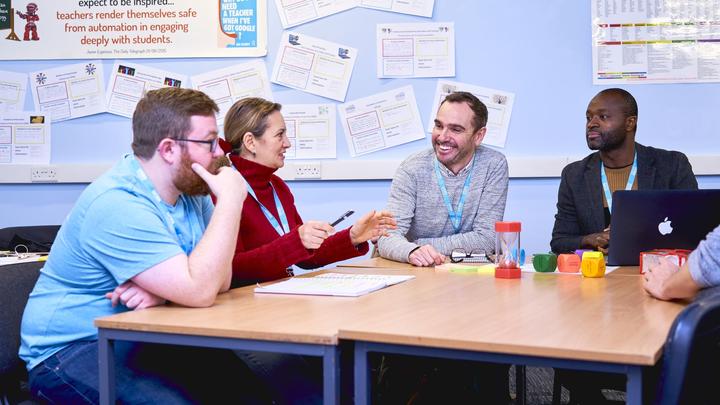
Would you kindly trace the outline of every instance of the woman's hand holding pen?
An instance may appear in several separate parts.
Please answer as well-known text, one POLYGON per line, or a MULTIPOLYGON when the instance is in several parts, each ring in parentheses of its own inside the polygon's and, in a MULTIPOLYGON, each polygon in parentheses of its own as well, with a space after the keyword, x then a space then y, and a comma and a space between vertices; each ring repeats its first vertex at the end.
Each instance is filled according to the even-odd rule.
POLYGON ((327 237, 333 233, 334 233, 334 228, 329 223, 320 221, 306 221, 298 230, 301 241, 303 245, 306 249, 318 249, 327 237))
POLYGON ((350 228, 349 234, 353 245, 357 245, 370 240, 377 240, 379 237, 387 235, 387 230, 397 228, 397 224, 393 214, 388 211, 377 211, 373 210, 362 217, 350 228))

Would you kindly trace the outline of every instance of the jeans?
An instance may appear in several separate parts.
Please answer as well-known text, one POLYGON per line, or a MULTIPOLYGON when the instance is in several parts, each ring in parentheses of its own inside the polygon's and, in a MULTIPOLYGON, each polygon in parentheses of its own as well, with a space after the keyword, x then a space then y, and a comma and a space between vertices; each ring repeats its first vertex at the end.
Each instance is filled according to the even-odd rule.
POLYGON ((273 404, 291 404, 295 405, 306 404, 322 404, 322 359, 316 357, 297 355, 281 354, 269 352, 256 352, 239 350, 234 353, 242 359, 249 368, 272 394, 273 404))
MULTIPOLYGON (((203 349, 177 346, 116 341, 115 346, 115 383, 117 400, 121 403, 131 404, 262 403, 269 403, 255 394, 256 382, 248 370, 229 350, 203 349)), ((99 403, 98 348, 97 341, 81 341, 72 344, 45 360, 30 371, 29 380, 31 391, 36 397, 52 404, 95 404, 99 403)))

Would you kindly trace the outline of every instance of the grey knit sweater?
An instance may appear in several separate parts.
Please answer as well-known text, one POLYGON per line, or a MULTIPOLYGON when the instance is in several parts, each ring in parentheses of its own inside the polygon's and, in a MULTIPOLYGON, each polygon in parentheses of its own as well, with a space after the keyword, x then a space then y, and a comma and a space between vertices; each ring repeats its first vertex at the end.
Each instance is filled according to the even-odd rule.
MULTIPOLYGON (((432 148, 415 154, 403 161, 396 173, 391 186, 387 209, 393 213, 397 221, 398 228, 378 241, 378 248, 381 256, 396 261, 407 262, 410 252, 418 246, 429 244, 442 254, 449 255, 454 248, 462 248, 468 251, 490 252, 494 250, 495 242, 494 223, 503 219, 508 185, 508 165, 503 154, 480 145, 474 156, 475 163, 471 180, 471 185, 465 200, 460 231, 456 234, 450 219, 437 180, 434 168, 435 155, 432 148)), ((468 166, 455 175, 443 165, 439 165, 454 209, 456 209, 464 183, 472 165, 468 166)))
POLYGON ((693 280, 703 287, 709 287, 720 286, 720 226, 719 226, 709 233, 706 239, 700 243, 696 249, 691 254, 689 258, 689 269, 693 280))

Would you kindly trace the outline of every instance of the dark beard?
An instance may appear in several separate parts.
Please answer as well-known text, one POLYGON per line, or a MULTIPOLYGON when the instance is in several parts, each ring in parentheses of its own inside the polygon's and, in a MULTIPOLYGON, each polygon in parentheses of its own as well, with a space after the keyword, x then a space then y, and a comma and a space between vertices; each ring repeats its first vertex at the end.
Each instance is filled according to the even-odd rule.
MULTIPOLYGON (((191 166, 193 162, 189 158, 187 154, 183 154, 182 160, 178 174, 174 178, 173 183, 177 190, 189 196, 206 195, 210 194, 210 189, 206 182, 196 173, 193 171, 191 166)), ((212 174, 217 174, 220 168, 224 166, 228 166, 228 159, 224 156, 220 156, 212 161, 208 170, 212 174)))
POLYGON ((613 129, 606 131, 600 131, 600 141, 593 145, 587 138, 587 130, 586 133, 586 142, 589 149, 593 150, 597 150, 601 151, 606 152, 622 148, 625 144, 627 139, 627 134, 618 129, 613 129))

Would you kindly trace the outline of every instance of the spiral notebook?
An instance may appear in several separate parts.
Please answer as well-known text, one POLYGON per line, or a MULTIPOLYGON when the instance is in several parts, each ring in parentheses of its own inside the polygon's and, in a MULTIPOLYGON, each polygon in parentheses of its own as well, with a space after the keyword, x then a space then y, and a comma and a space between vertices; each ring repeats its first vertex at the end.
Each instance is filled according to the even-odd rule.
POLYGON ((415 277, 411 275, 383 275, 361 274, 325 273, 312 277, 296 277, 283 281, 267 285, 259 285, 254 289, 255 293, 289 294, 357 297, 396 284, 406 281, 415 277))

